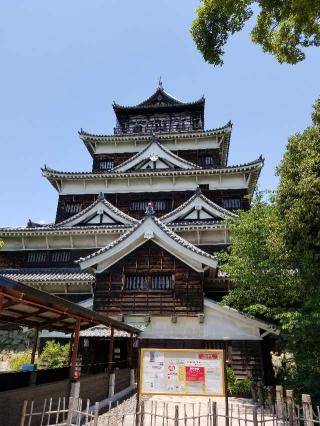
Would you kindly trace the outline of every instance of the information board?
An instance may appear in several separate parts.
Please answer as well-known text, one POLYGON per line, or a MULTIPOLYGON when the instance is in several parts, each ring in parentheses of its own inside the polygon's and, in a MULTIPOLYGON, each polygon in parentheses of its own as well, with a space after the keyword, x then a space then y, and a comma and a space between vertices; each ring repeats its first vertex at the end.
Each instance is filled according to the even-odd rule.
POLYGON ((140 381, 139 388, 140 394, 157 394, 180 395, 215 396, 225 396, 224 365, 224 350, 170 349, 142 348, 140 351, 140 381))

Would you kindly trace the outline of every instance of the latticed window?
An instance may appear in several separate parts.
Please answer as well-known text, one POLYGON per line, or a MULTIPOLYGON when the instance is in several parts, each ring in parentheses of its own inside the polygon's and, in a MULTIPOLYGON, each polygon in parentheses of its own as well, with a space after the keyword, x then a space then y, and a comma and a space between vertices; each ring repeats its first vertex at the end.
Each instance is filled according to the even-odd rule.
POLYGON ((47 262, 48 258, 48 252, 36 251, 32 252, 29 252, 27 255, 27 262, 30 263, 43 263, 47 262))
POLYGON ((213 156, 211 155, 204 155, 199 157, 199 164, 204 167, 211 167, 215 165, 215 160, 213 156))
POLYGON ((151 289, 156 290, 168 290, 172 289, 172 275, 152 275, 151 278, 151 289))
POLYGON ((124 289, 130 291, 138 290, 142 291, 147 290, 170 290, 173 288, 172 283, 172 274, 162 274, 144 275, 127 275, 125 278, 125 284, 124 289))
POLYGON ((66 203, 65 206, 65 213, 71 214, 75 214, 79 212, 81 209, 81 203, 66 203))
POLYGON ((51 256, 51 261, 54 263, 60 263, 69 262, 70 260, 70 252, 64 251, 56 251, 58 252, 53 252, 51 256))
POLYGON ((126 275, 125 286, 125 290, 144 290, 148 289, 148 282, 147 278, 149 278, 145 275, 128 275, 127 277, 126 275))
MULTIPOLYGON (((129 207, 130 211, 145 211, 148 205, 149 201, 131 201, 129 207)), ((153 207, 155 211, 163 211, 167 210, 169 205, 169 201, 167 200, 158 200, 153 203, 153 207)))
POLYGON ((113 160, 106 160, 104 161, 100 161, 99 166, 99 167, 101 170, 105 170, 112 169, 113 168, 115 164, 113 160))
POLYGON ((229 209, 237 209, 241 208, 241 202, 240 198, 228 198, 223 200, 223 207, 229 209))

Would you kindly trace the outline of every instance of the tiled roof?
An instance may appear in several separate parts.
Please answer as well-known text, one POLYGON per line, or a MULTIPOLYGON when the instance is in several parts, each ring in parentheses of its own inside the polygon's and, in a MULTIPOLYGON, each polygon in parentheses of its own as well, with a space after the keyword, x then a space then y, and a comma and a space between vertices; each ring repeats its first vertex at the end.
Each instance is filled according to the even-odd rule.
MULTIPOLYGON (((101 325, 99 325, 80 331, 80 336, 83 337, 110 337, 111 335, 111 328, 101 325)), ((126 331, 114 329, 114 337, 119 338, 126 337, 124 338, 130 337, 130 333, 126 332, 126 331)))
POLYGON ((145 216, 139 223, 135 225, 126 233, 121 236, 117 239, 106 246, 97 251, 79 259, 75 263, 80 263, 87 260, 91 259, 107 251, 116 246, 126 239, 135 232, 135 230, 141 226, 147 218, 151 217, 152 219, 162 231, 163 231, 171 238, 179 244, 184 247, 198 254, 213 260, 217 260, 218 258, 202 250, 186 240, 174 232, 157 218, 153 216, 145 216))
MULTIPOLYGON (((230 120, 229 122, 224 125, 220 127, 206 130, 201 130, 193 132, 169 133, 171 132, 166 133, 162 132, 157 134, 158 139, 168 139, 173 137, 178 139, 182 138, 190 138, 193 134, 195 137, 206 136, 210 136, 210 135, 224 132, 227 130, 231 130, 232 124, 230 120)), ((109 134, 96 134, 87 132, 81 128, 81 129, 78 133, 81 139, 102 139, 106 141, 109 140, 117 140, 117 142, 125 141, 129 139, 135 140, 133 139, 145 140, 149 139, 151 133, 139 134, 123 134, 119 135, 109 134)))
POLYGON ((162 86, 159 86, 153 94, 149 97, 140 103, 133 106, 123 106, 118 104, 114 102, 113 107, 115 111, 119 110, 123 110, 145 108, 152 108, 174 106, 180 106, 197 105, 203 106, 205 102, 205 98, 202 96, 199 100, 191 102, 186 103, 181 101, 169 94, 164 90, 162 86))
POLYGON ((13 231, 16 235, 24 234, 41 235, 49 235, 53 234, 58 235, 62 235, 66 232, 74 234, 87 234, 106 233, 125 232, 131 225, 120 224, 102 225, 94 225, 72 226, 59 227, 57 223, 57 225, 49 225, 42 227, 37 228, 35 227, 29 228, 31 227, 16 226, 18 227, 8 227, 0 228, 0 236, 12 235, 13 231))
POLYGON ((64 178, 62 177, 78 179, 76 178, 94 179, 99 177, 103 178, 112 177, 110 178, 120 177, 127 178, 129 174, 130 176, 137 177, 145 175, 150 176, 185 175, 189 175, 190 173, 199 174, 217 174, 222 172, 229 173, 250 170, 258 166, 260 167, 264 164, 264 160, 262 156, 257 159, 250 162, 237 165, 229 166, 224 167, 224 166, 214 168, 206 169, 174 170, 150 171, 146 170, 142 171, 124 172, 119 173, 110 171, 104 172, 66 172, 60 171, 47 167, 42 168, 43 175, 49 178, 64 178))
POLYGON ((77 283, 75 282, 88 283, 94 283, 95 279, 94 275, 84 271, 77 267, 71 268, 26 268, 4 269, 0 269, 0 275, 10 279, 24 283, 43 282, 43 283, 64 282, 70 282, 77 283))

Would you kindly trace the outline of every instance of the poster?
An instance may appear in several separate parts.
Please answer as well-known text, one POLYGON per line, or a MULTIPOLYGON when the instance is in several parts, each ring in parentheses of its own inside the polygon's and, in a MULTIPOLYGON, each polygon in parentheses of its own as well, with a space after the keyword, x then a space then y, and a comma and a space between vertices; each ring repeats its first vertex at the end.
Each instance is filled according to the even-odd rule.
POLYGON ((146 349, 141 349, 140 362, 140 394, 169 394, 191 395, 220 396, 224 396, 224 352, 223 350, 165 349, 157 349, 150 348, 146 349))

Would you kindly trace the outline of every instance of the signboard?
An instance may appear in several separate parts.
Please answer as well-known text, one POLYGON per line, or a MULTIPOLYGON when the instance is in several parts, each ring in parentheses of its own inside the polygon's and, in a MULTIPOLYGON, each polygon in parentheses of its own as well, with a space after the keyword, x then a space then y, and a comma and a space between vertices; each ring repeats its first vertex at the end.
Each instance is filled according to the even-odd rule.
POLYGON ((215 396, 225 396, 224 365, 224 350, 172 349, 161 349, 149 348, 140 350, 140 384, 139 388, 140 394, 157 394, 180 395, 215 396))

